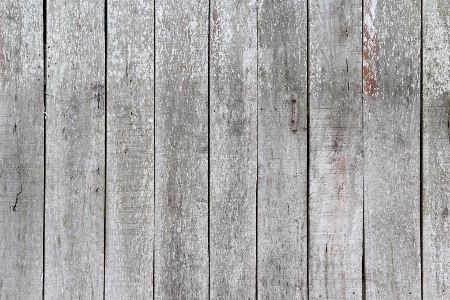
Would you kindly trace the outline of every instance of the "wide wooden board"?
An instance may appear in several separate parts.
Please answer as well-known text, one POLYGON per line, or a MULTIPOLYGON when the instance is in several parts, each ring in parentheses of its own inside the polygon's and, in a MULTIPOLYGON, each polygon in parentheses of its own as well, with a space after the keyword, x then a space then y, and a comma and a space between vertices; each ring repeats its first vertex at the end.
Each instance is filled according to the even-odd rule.
POLYGON ((105 180, 105 43, 104 0, 61 1, 47 0, 47 25, 46 66, 47 70, 46 145, 46 188, 45 211, 45 297, 49 299, 66 299, 83 298, 98 299, 103 297, 104 287, 104 224, 105 180))
POLYGON ((220 1, 212 0, 211 4, 210 17, 211 28, 210 35, 210 201, 210 288, 211 299, 254 299, 256 295, 256 202, 257 180, 257 2, 253 0, 232 0, 220 1))
POLYGON ((362 38, 361 34, 362 18, 361 1, 326 1, 316 0, 309 3, 310 44, 309 51, 310 62, 309 66, 310 100, 310 138, 309 153, 310 197, 309 216, 310 220, 309 249, 309 299, 362 299, 363 210, 363 167, 362 104, 362 38))
POLYGON ((43 218, 44 196, 44 93, 43 20, 42 1, 25 1, 1 0, 0 5, 0 299, 42 299, 43 259, 43 218))
POLYGON ((179 2, 175 0, 156 1, 156 21, 155 52, 156 58, 155 81, 155 152, 155 288, 155 299, 207 299, 209 283, 208 236, 208 1, 203 0, 197 1, 192 0, 179 2))
POLYGON ((154 13, 154 1, 109 0, 107 11, 107 42, 107 185, 105 271, 105 299, 151 299, 153 295, 154 181, 154 13))
POLYGON ((259 3, 258 30, 258 202, 257 269, 258 299, 307 299, 308 288, 307 269, 307 64, 307 23, 306 0, 274 1, 264 0, 259 3))
POLYGON ((366 296, 370 299, 421 299, 420 182, 420 110, 421 106, 420 91, 421 6, 419 0, 407 0, 393 1, 369 0, 364 2, 363 50, 364 128, 364 216, 366 296))
POLYGON ((450 176, 450 62, 450 3, 445 0, 425 0, 423 10, 423 130, 423 189, 422 194, 423 232, 423 299, 450 299, 450 222, 449 218, 450 176))

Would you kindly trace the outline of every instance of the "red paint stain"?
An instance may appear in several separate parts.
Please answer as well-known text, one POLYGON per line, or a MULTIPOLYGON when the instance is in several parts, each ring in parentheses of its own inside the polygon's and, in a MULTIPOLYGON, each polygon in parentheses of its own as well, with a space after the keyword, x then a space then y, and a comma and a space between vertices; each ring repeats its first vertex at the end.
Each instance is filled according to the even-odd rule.
MULTIPOLYGON (((372 97, 375 93, 377 88, 377 74, 379 59, 378 50, 378 46, 377 33, 370 34, 367 24, 364 24, 363 28, 363 32, 364 36, 363 39, 363 67, 364 89, 364 93, 372 97)), ((369 11, 367 15, 370 19, 372 17, 369 11)))
POLYGON ((211 13, 212 19, 211 30, 210 51, 213 55, 218 52, 219 49, 217 48, 219 47, 216 41, 217 37, 220 33, 220 23, 218 14, 216 9, 214 8, 211 13))

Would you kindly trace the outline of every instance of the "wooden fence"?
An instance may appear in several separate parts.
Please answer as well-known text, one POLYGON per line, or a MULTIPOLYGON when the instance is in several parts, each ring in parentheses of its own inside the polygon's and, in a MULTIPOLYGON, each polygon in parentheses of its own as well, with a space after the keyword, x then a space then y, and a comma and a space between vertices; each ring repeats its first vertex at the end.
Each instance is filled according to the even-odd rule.
POLYGON ((0 0, 0 299, 443 299, 450 299, 450 226, 448 202, 450 195, 450 1, 442 0, 122 0, 0 0))

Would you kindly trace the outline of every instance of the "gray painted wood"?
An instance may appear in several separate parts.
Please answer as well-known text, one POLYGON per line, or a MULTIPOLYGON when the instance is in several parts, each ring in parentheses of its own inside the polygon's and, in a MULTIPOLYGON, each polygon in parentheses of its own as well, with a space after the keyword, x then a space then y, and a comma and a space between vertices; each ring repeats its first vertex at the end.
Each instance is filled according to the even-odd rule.
POLYGON ((423 154, 423 287, 423 299, 450 299, 450 257, 449 238, 450 222, 449 218, 450 172, 449 168, 450 158, 450 85, 449 77, 450 73, 450 40, 449 36, 450 24, 450 2, 443 0, 425 0, 423 11, 424 28, 423 43, 423 154))
POLYGON ((45 230, 45 297, 49 299, 62 299, 85 298, 98 299, 103 297, 104 280, 104 222, 105 164, 105 55, 104 1, 98 0, 86 0, 66 2, 52 0, 47 2, 47 79, 46 169, 45 230))
POLYGON ((155 125, 156 167, 155 184, 155 299, 204 299, 208 298, 208 178, 208 1, 184 1, 168 0, 156 2, 156 42, 155 104, 156 114, 155 125))
POLYGON ((44 181, 44 117, 43 112, 44 104, 43 39, 43 24, 42 1, 23 1, 1 0, 0 5, 0 299, 38 299, 42 297, 43 259, 43 219, 44 181))
POLYGON ((276 1, 265 0, 260 2, 258 40, 258 242, 257 246, 258 256, 258 299, 307 299, 308 286, 307 273, 307 92, 307 34, 306 1, 302 0, 276 1))
POLYGON ((256 205, 257 177, 257 5, 256 1, 229 1, 211 1, 210 82, 210 249, 211 260, 210 265, 211 299, 254 299, 256 295, 256 205))
POLYGON ((107 19, 108 23, 107 68, 107 90, 107 182, 106 237, 105 298, 110 299, 151 299, 153 295, 153 274, 154 172, 154 97, 153 81, 154 77, 154 1, 145 1, 109 0, 107 19))
POLYGON ((364 140, 365 154, 364 177, 364 216, 365 248, 366 294, 368 299, 421 299, 420 218, 420 62, 421 12, 420 1, 383 1, 369 0, 364 2, 364 63, 363 67, 364 81, 364 140))
POLYGON ((362 39, 361 35, 362 17, 361 0, 345 1, 328 1, 316 0, 309 3, 310 45, 309 51, 310 63, 310 169, 310 196, 309 275, 309 299, 362 299, 363 211, 363 192, 362 79, 362 39))

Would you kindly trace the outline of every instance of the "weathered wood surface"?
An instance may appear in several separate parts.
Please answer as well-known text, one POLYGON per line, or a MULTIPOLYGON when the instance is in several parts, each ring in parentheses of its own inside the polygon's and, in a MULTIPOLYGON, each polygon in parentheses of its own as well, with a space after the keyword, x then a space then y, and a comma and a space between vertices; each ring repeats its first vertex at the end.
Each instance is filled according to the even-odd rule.
POLYGON ((275 1, 265 0, 260 2, 258 40, 258 243, 257 247, 258 257, 258 299, 307 299, 308 286, 307 273, 307 91, 307 35, 306 0, 275 1))
POLYGON ((328 1, 315 0, 309 4, 310 40, 309 51, 310 63, 309 67, 310 93, 310 144, 309 149, 310 197, 309 216, 310 220, 309 251, 309 299, 362 299, 363 206, 362 100, 362 40, 361 36, 362 10, 360 1, 328 1))
POLYGON ((72 298, 239 299, 450 299, 449 207, 450 115, 450 4, 443 0, 355 0, 339 1, 273 0, 127 1, 123 0, 35 1, 0 0, 0 273, 0 299, 72 298))
POLYGON ((156 117, 155 122, 156 171, 155 179, 155 299, 208 299, 209 276, 208 261, 208 1, 183 1, 169 0, 156 2, 156 30, 155 43, 156 47, 155 100, 156 117))
POLYGON ((104 0, 86 0, 67 2, 51 0, 47 2, 47 36, 46 55, 47 81, 46 162, 45 237, 45 297, 49 299, 64 299, 85 298, 98 299, 103 297, 104 283, 104 206, 105 184, 105 41, 104 14, 104 0))
POLYGON ((43 259, 43 218, 44 174, 44 79, 43 56, 43 24, 42 1, 23 1, 1 0, 0 5, 0 299, 38 299, 42 297, 43 259))
POLYGON ((364 176, 364 212, 366 295, 368 299, 421 299, 420 189, 420 74, 421 8, 419 0, 409 1, 385 1, 369 0, 364 2, 364 50, 364 63, 363 67, 364 79, 364 149, 365 153, 364 176))
POLYGON ((154 1, 109 0, 107 11, 107 43, 107 190, 105 268, 105 299, 152 299, 153 293, 154 184, 154 84, 154 1))
POLYGON ((423 299, 450 299, 450 223, 449 219, 450 173, 449 165, 450 161, 450 62, 450 2, 443 0, 425 0, 423 10, 423 93, 423 198, 422 202, 423 226, 423 299))
POLYGON ((254 299, 256 295, 256 206, 257 172, 257 2, 252 0, 238 1, 234 0, 220 1, 212 0, 211 5, 210 19, 211 25, 210 58, 210 211, 210 294, 212 299, 254 299))

